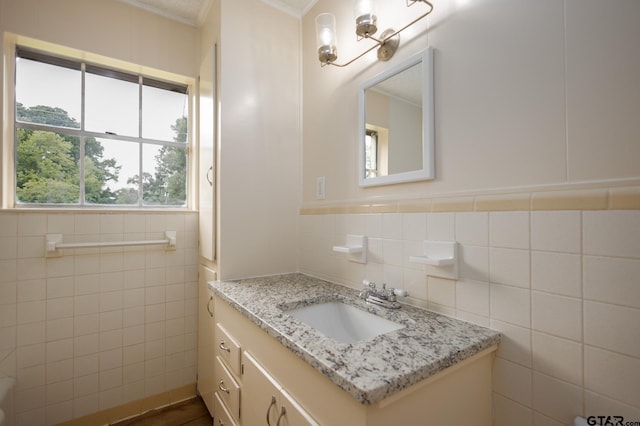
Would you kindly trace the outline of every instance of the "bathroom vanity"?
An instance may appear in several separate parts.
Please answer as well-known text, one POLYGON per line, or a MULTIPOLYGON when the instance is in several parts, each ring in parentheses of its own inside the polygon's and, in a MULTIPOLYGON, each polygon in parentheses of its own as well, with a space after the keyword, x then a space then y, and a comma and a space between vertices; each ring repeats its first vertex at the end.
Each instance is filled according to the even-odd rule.
POLYGON ((491 425, 491 368, 493 355, 501 335, 489 329, 405 305, 396 310, 365 304, 354 290, 300 274, 283 275, 209 284, 214 293, 213 308, 214 335, 213 348, 199 348, 212 355, 213 379, 200 376, 197 380, 214 383, 213 402, 216 424, 229 425, 387 425, 458 424, 491 425), (287 313, 291 310, 326 302, 343 303, 384 318, 400 326, 394 331, 349 343, 340 343, 287 313))

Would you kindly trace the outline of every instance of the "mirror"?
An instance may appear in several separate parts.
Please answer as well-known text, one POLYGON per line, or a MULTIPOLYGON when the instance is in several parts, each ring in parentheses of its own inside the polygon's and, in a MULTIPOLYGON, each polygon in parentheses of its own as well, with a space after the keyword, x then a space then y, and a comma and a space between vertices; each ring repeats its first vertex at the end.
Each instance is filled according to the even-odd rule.
POLYGON ((433 62, 433 52, 430 47, 418 54, 363 83, 359 91, 359 184, 364 187, 430 179, 434 178, 433 62))

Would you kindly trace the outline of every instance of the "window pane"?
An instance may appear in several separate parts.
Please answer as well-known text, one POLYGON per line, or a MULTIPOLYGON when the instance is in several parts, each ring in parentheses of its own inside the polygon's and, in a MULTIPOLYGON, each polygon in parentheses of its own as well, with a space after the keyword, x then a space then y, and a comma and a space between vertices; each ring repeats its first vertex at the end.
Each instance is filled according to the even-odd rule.
MULTIPOLYGON (((115 192, 120 188, 121 176, 123 176, 123 161, 129 161, 137 155, 137 150, 134 152, 127 152, 128 144, 137 149, 137 144, 131 143, 124 145, 123 142, 104 139, 98 139, 91 137, 85 137, 85 143, 84 158, 85 202, 89 204, 117 204, 119 195, 115 192)), ((134 203, 137 201, 137 194, 134 203)))
POLYGON ((18 203, 55 203, 78 204, 80 192, 79 185, 79 170, 78 166, 79 152, 79 138, 51 132, 18 129, 16 144, 16 192, 18 203))
POLYGON ((16 198, 18 203, 83 205, 186 206, 188 125, 189 103, 186 85, 144 78, 140 76, 17 47, 16 52, 16 138, 15 142, 16 174, 16 198), (154 144, 154 140, 178 143, 180 148, 154 144), (51 126, 62 127, 53 132, 51 126), (71 137, 68 129, 76 129, 71 137), (108 135, 93 137, 95 133, 108 135))
POLYGON ((108 139, 99 139, 87 138, 85 149, 85 196, 87 204, 111 204, 134 205, 138 203, 139 166, 139 143, 108 139))
POLYGON ((365 178, 376 177, 377 175, 377 133, 373 131, 367 130, 365 137, 365 178))
POLYGON ((152 139, 181 142, 187 143, 187 122, 186 117, 188 113, 188 95, 145 85, 143 86, 142 103, 143 118, 142 125, 142 137, 152 139))
POLYGON ((185 149, 166 146, 150 145, 143 145, 143 167, 145 179, 143 183, 143 203, 146 205, 162 205, 181 206, 186 205, 186 166, 187 162, 185 149))
POLYGON ((102 133, 110 132, 116 134, 135 137, 139 136, 139 84, 90 73, 85 73, 85 80, 85 130, 102 133))
POLYGON ((80 128, 81 110, 81 71, 17 57, 16 66, 16 109, 18 121, 44 124, 72 128, 80 128))

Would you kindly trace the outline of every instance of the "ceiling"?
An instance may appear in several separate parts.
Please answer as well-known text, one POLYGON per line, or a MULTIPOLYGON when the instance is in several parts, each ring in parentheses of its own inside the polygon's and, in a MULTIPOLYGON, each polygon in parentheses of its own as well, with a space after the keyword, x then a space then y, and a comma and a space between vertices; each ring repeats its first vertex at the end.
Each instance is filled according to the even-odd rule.
POLYGON ((423 70, 421 65, 417 64, 398 73, 376 84, 372 89, 389 96, 400 98, 411 104, 422 107, 423 103, 423 95, 422 90, 423 70))
MULTIPOLYGON (((202 23, 209 9, 212 0, 118 0, 126 3, 189 25, 198 26, 202 23)), ((317 0, 260 0, 293 15, 299 17, 303 15, 317 0)))

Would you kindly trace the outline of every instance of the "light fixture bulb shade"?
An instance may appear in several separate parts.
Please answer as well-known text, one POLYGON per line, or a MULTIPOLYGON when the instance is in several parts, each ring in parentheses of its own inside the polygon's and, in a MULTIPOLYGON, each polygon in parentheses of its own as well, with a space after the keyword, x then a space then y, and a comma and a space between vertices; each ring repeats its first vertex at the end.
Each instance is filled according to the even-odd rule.
POLYGON ((316 33, 319 59, 322 64, 333 62, 337 57, 336 22, 334 14, 324 13, 316 16, 316 33))
POLYGON ((356 24, 356 34, 360 37, 366 37, 374 34, 377 30, 377 23, 376 25, 377 18, 375 14, 375 6, 373 0, 354 0, 354 13, 356 24))
POLYGON ((354 16, 356 19, 364 15, 375 15, 374 4, 374 0, 354 0, 354 16))

